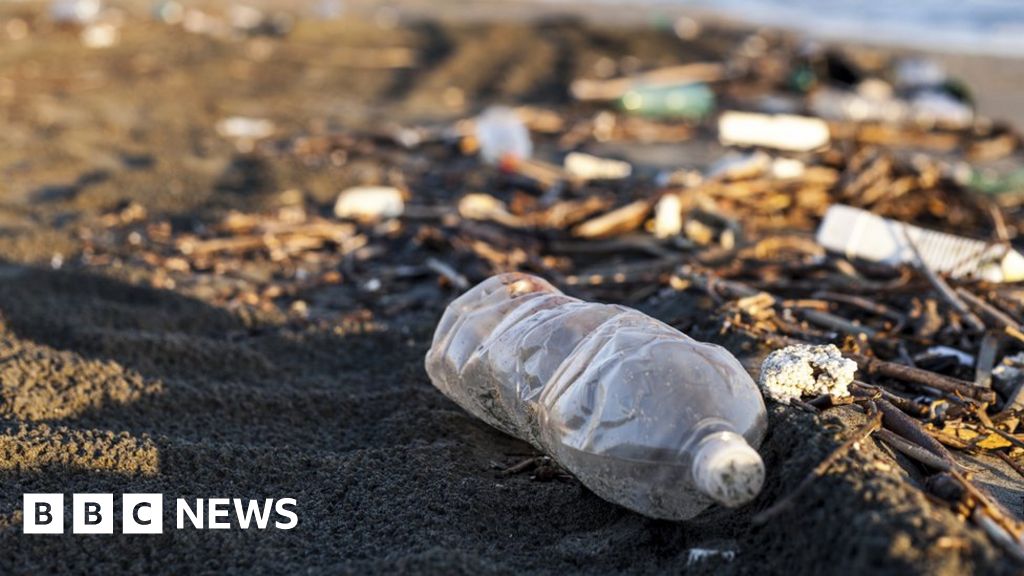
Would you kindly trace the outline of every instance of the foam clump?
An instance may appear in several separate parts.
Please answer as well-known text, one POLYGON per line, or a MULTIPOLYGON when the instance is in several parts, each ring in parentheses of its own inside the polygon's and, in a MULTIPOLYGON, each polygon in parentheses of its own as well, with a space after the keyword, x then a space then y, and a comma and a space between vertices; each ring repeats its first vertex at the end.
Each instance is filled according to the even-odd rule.
POLYGON ((763 362, 758 383, 766 395, 778 402, 789 405, 792 399, 798 399, 804 396, 814 396, 825 394, 837 397, 850 396, 849 387, 853 380, 857 369, 857 362, 843 357, 839 349, 834 345, 803 345, 789 346, 771 353, 763 362))

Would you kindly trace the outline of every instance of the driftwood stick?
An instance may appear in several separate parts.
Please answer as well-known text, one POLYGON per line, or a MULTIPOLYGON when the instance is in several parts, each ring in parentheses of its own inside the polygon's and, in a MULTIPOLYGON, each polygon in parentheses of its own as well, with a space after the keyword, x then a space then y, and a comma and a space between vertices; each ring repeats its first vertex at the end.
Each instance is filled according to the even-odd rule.
POLYGON ((922 404, 895 394, 880 386, 872 385, 856 380, 852 382, 853 394, 860 396, 872 396, 880 398, 884 398, 901 410, 913 416, 921 418, 928 416, 930 412, 928 407, 922 404))
POLYGON ((897 408, 885 399, 880 399, 875 402, 883 416, 883 422, 886 428, 908 440, 926 449, 935 455, 953 466, 957 465, 951 453, 941 444, 929 435, 919 422, 897 408))
POLYGON ((1004 312, 993 306, 965 288, 959 287, 955 291, 965 302, 976 309, 979 313, 990 321, 1005 328, 1010 327, 1020 329, 1021 324, 1004 312))
POLYGON ((952 465, 944 459, 936 455, 929 450, 897 434, 885 429, 880 429, 873 434, 894 449, 908 457, 937 471, 947 472, 952 469, 952 465))
POLYGON ((925 276, 942 298, 958 313, 962 316, 969 327, 978 332, 984 332, 986 328, 984 324, 967 306, 958 296, 956 292, 933 270, 925 263, 918 248, 907 232, 908 228, 904 227, 904 235, 909 245, 914 253, 919 264, 919 269, 925 276))
POLYGON ((993 391, 978 387, 969 382, 918 368, 912 367, 854 353, 848 353, 847 357, 853 359, 864 372, 896 379, 912 384, 933 388, 949 394, 962 396, 986 403, 992 403, 997 399, 993 391))

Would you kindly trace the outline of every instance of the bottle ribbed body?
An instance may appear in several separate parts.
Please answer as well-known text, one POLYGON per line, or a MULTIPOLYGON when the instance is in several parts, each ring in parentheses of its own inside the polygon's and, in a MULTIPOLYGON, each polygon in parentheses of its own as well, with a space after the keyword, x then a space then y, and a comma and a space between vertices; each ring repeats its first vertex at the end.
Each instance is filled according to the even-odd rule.
POLYGON ((486 280, 454 301, 442 317, 426 360, 426 369, 434 385, 466 410, 510 435, 526 440, 555 459, 601 497, 655 518, 689 519, 715 500, 733 506, 755 496, 763 478, 763 465, 751 446, 759 445, 766 428, 765 408, 759 391, 737 360, 722 347, 697 342, 671 327, 627 307, 586 302, 565 295, 540 278, 524 274, 503 274, 486 280))

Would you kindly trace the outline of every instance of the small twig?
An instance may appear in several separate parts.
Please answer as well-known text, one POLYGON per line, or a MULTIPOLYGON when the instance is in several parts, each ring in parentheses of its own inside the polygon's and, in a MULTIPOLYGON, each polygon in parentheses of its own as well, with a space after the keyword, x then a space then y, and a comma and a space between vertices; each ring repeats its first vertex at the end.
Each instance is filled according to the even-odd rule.
POLYGON ((903 437, 888 430, 882 429, 875 432, 874 435, 888 444, 894 449, 908 457, 918 462, 938 471, 948 472, 952 469, 952 465, 942 458, 937 456, 929 450, 903 437))
POLYGON ((996 451, 996 455, 1011 467, 1019 475, 1024 479, 1024 466, 1023 466, 1014 460, 1008 455, 1001 451, 996 451))
POLYGON ((926 417, 931 413, 928 407, 912 400, 895 394, 880 386, 872 385, 856 380, 852 382, 854 394, 869 394, 876 398, 884 398, 901 410, 913 416, 920 418, 926 417))
POLYGON ((450 283, 457 288, 461 290, 465 290, 469 288, 469 283, 465 276, 459 273, 449 265, 434 258, 428 258, 425 264, 430 269, 446 279, 450 283))
POLYGON ((985 492, 978 487, 957 470, 954 469, 949 472, 955 479, 961 483, 969 495, 988 513, 989 517, 1012 535, 1016 540, 1021 536, 1021 528, 1017 521, 1013 519, 985 492))
POLYGON ((1002 209, 999 205, 993 202, 989 201, 987 206, 993 225, 996 238, 1000 244, 1009 245, 1010 241, 1010 237, 1002 209))
POLYGON ((1010 327, 1020 329, 1020 323, 1001 310, 993 306, 968 290, 962 287, 958 287, 955 292, 968 304, 978 310, 980 314, 992 322, 999 325, 1004 328, 1010 327))
POLYGON ((972 514, 972 519, 988 534, 990 538, 1001 546, 1017 560, 1024 563, 1024 551, 1021 547, 1021 543, 1014 537, 1013 533, 1000 524, 991 514, 985 514, 988 512, 977 507, 972 514))
POLYGON ((960 395, 986 403, 992 403, 997 399, 993 391, 980 388, 966 381, 921 369, 894 363, 854 353, 849 353, 845 355, 855 361, 862 370, 870 374, 875 374, 892 378, 909 383, 932 388, 953 395, 960 395))
POLYGON ((518 474, 540 466, 548 458, 545 456, 533 456, 525 459, 509 467, 505 468, 500 471, 500 474, 508 476, 518 474))
POLYGON ((1024 342, 1024 331, 1018 328, 1010 326, 1008 326, 1004 329, 1006 334, 1021 342, 1024 342))
POLYGON ((885 427, 906 439, 926 449, 952 466, 958 466, 950 452, 941 444, 929 435, 920 422, 903 412, 886 400, 880 398, 876 403, 883 416, 883 422, 885 427))
POLYGON ((943 299, 961 315, 969 326, 976 331, 981 332, 985 331, 985 325, 967 306, 957 295, 948 284, 925 263, 918 248, 908 233, 906 226, 903 227, 904 236, 915 255, 921 271, 943 299))
POLYGON ((865 334, 868 338, 873 337, 878 333, 875 329, 868 327, 855 324, 853 322, 832 313, 808 309, 800 309, 800 314, 807 320, 822 327, 831 329, 841 333, 856 335, 865 334))
POLYGON ((875 302, 863 297, 858 296, 825 291, 815 292, 813 296, 817 298, 856 307, 890 319, 900 325, 904 324, 906 320, 904 315, 880 303, 875 302))

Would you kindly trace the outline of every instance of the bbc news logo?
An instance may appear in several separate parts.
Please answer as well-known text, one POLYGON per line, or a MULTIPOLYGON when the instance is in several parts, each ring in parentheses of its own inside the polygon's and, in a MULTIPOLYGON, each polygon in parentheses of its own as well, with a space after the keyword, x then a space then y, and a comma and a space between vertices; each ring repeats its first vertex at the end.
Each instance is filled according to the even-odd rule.
MULTIPOLYGON (((175 502, 175 529, 232 529, 235 525, 242 530, 253 528, 263 530, 270 528, 289 530, 297 527, 298 517, 294 509, 297 501, 293 498, 254 500, 216 498, 188 500, 179 497, 175 502)), ((162 534, 164 530, 164 497, 158 493, 122 494, 121 499, 120 529, 123 534, 162 534)), ((113 494, 77 494, 72 494, 72 534, 113 534, 116 514, 113 494)), ((63 534, 65 530, 64 513, 64 494, 58 493, 23 494, 23 533, 28 534, 63 534)))

